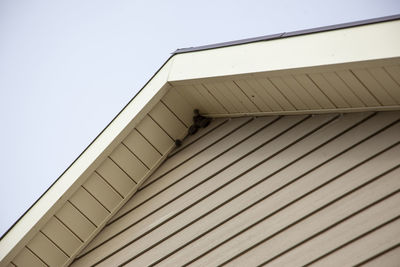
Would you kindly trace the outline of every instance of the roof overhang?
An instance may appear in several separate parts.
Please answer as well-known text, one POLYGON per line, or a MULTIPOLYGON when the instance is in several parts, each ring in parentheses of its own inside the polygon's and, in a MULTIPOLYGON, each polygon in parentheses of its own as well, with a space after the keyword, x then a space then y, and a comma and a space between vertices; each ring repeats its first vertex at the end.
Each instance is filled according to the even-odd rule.
POLYGON ((133 181, 132 185, 119 202, 95 227, 90 234, 68 258, 64 264, 68 264, 101 229, 116 212, 136 191, 143 182, 175 147, 174 139, 183 139, 192 122, 193 110, 198 108, 202 114, 209 117, 254 116, 284 114, 295 114, 400 109, 400 19, 367 25, 267 40, 205 49, 174 54, 142 89, 72 164, 41 197, 2 238, 0 244, 0 259, 2 264, 7 265, 17 256, 46 225, 99 169, 104 167, 104 162, 110 159, 117 161, 112 154, 135 130, 158 150, 159 155, 150 166, 137 177, 130 177, 133 181), (157 143, 152 136, 150 121, 165 133, 166 139, 157 143))

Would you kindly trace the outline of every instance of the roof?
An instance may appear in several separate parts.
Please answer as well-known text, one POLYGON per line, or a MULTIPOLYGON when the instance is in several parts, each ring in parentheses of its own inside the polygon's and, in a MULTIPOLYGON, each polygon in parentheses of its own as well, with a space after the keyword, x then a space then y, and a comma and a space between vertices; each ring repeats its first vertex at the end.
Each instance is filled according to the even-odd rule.
POLYGON ((175 147, 175 140, 184 138, 193 122, 193 110, 198 108, 203 116, 216 117, 260 116, 275 115, 390 110, 400 110, 400 46, 400 21, 398 15, 376 21, 337 29, 307 31, 282 35, 290 38, 272 38, 265 40, 260 39, 209 47, 179 50, 168 60, 142 89, 76 160, 2 238, 0 244, 0 262, 5 265, 21 254, 27 259, 32 256, 32 247, 38 248, 43 257, 60 265, 71 263, 74 258, 96 235, 113 215, 134 195, 137 189, 155 170, 175 147), (57 256, 54 248, 61 249, 62 253, 57 256))

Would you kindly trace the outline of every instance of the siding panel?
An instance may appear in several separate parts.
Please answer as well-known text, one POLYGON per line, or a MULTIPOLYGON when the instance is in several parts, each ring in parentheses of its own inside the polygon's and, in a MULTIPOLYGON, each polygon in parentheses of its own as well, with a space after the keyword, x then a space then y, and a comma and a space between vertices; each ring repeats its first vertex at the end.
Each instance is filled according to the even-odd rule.
POLYGON ((310 74, 309 76, 311 80, 312 78, 313 83, 318 86, 319 89, 333 102, 336 107, 341 108, 346 108, 350 107, 348 103, 346 101, 332 86, 324 77, 322 74, 318 73, 314 74, 310 74))
POLYGON ((357 70, 353 70, 353 72, 359 80, 360 81, 367 87, 370 92, 374 92, 374 95, 379 101, 382 105, 395 105, 396 103, 395 101, 378 82, 370 74, 367 69, 359 69, 357 70))
POLYGON ((99 226, 109 214, 109 211, 99 202, 82 187, 80 187, 75 194, 71 197, 70 202, 81 212, 93 223, 97 226, 99 226))
POLYGON ((55 216, 67 227, 76 235, 83 241, 86 241, 89 237, 91 233, 96 229, 95 225, 88 220, 83 214, 74 207, 71 203, 67 202, 64 206, 55 216))
POLYGON ((69 256, 73 255, 82 244, 78 237, 77 237, 57 219, 53 216, 50 220, 42 230, 43 233, 50 239, 59 247, 69 256))
POLYGON ((308 76, 304 74, 300 74, 293 77, 316 99, 316 100, 321 107, 324 108, 334 108, 335 106, 330 100, 313 82, 308 76))
POLYGON ((258 86, 255 86, 255 84, 252 84, 245 80, 236 80, 235 83, 244 92, 247 96, 257 107, 260 111, 264 111, 264 112, 273 110, 273 108, 276 110, 280 110, 279 106, 277 104, 273 105, 271 99, 266 93, 263 89, 258 86), (271 107, 267 104, 270 103, 271 107))
POLYGON ((368 267, 379 266, 393 267, 397 267, 399 262, 400 262, 400 243, 396 245, 395 244, 394 248, 391 248, 386 251, 384 251, 380 254, 379 255, 375 255, 369 259, 365 260, 367 261, 365 263, 364 261, 362 266, 368 267))
POLYGON ((372 106, 370 107, 378 106, 380 105, 378 101, 376 99, 365 87, 356 77, 350 70, 343 70, 337 72, 338 76, 351 88, 362 101, 366 106, 372 106))
POLYGON ((136 184, 118 165, 109 158, 107 158, 97 170, 97 174, 98 174, 104 179, 120 194, 124 197, 133 189, 136 184))
POLYGON ((369 70, 371 74, 385 90, 396 102, 398 105, 400 102, 400 85, 396 83, 396 81, 392 79, 390 75, 383 69, 385 68, 371 68, 369 70))
POLYGON ((261 110, 255 105, 255 101, 253 100, 254 96, 252 97, 245 93, 247 92, 245 91, 234 82, 232 81, 227 81, 229 82, 225 82, 225 84, 228 88, 236 97, 240 102, 245 107, 247 111, 252 112, 258 112, 261 110))
POLYGON ((134 129, 125 139, 123 142, 148 168, 152 168, 162 156, 138 131, 134 129))
POLYGON ((174 87, 179 94, 186 100, 187 100, 194 109, 198 109, 201 113, 209 113, 207 114, 220 113, 218 112, 218 108, 214 107, 206 98, 202 96, 194 86, 190 85, 191 86, 176 86, 174 87))
POLYGON ((213 97, 215 102, 219 103, 230 113, 235 113, 239 112, 239 111, 232 102, 231 98, 226 96, 223 92, 222 93, 219 87, 218 89, 218 84, 210 83, 204 83, 206 84, 202 84, 202 85, 207 93, 208 94, 213 97))
POLYGON ((116 206, 123 200, 122 196, 116 191, 102 178, 96 173, 93 173, 83 185, 83 187, 99 201, 108 211, 113 211, 116 206))
POLYGON ((226 107, 219 102, 203 84, 195 84, 193 86, 198 94, 207 101, 209 107, 211 108, 211 107, 218 113, 226 113, 227 111, 226 107))
POLYGON ((158 152, 163 155, 164 154, 174 145, 174 142, 168 134, 158 125, 156 123, 153 119, 148 116, 147 116, 137 125, 136 129, 145 139, 149 141, 158 152))
POLYGON ((341 92, 341 94, 342 98, 346 100, 350 105, 352 107, 362 107, 366 106, 364 104, 353 92, 336 73, 332 72, 327 72, 329 73, 324 73, 323 75, 328 82, 334 87, 337 92, 341 92))
MULTIPOLYGON (((396 190, 400 189, 400 181, 395 178, 399 172, 387 176, 338 201, 332 205, 328 205, 320 212, 316 213, 302 221, 266 240, 259 244, 260 235, 266 236, 266 232, 272 232, 271 230, 278 221, 273 218, 269 218, 270 222, 261 223, 250 230, 237 241, 250 243, 254 247, 250 250, 229 262, 229 265, 236 266, 246 263, 253 265, 265 263, 273 263, 272 266, 286 266, 277 260, 276 264, 272 260, 280 257, 285 258, 285 252, 290 252, 290 248, 306 240, 308 241, 302 251, 304 255, 310 257, 308 260, 300 257, 296 258, 296 262, 288 262, 297 266, 301 266, 340 246, 344 243, 372 229, 378 225, 392 219, 400 213, 398 206, 399 197, 397 196, 377 204, 370 207, 364 212, 354 215, 353 214, 391 193, 396 190), (297 262, 301 258, 303 262, 297 262), (321 235, 316 235, 321 231, 321 235), (312 251, 307 253, 308 249, 312 251), (375 216, 376 220, 372 220, 375 216)), ((327 187, 318 197, 312 199, 322 202, 324 195, 331 188, 327 187)), ((289 209, 285 215, 288 217, 295 209, 289 209)), ((286 221, 279 221, 285 225, 286 221)), ((305 207, 301 205, 296 205, 297 207, 305 207)), ((313 201, 307 201, 309 205, 313 201)), ((314 207, 318 208, 314 202, 314 207)))
POLYGON ((384 250, 399 243, 400 241, 400 219, 398 215, 396 220, 389 223, 385 223, 376 227, 372 232, 355 241, 348 244, 340 250, 336 251, 313 264, 313 266, 333 266, 354 265, 370 257, 374 253, 378 252, 380 250, 384 250))
POLYGON ((139 266, 155 264, 175 266, 189 264, 200 266, 212 266, 223 263, 238 264, 251 262, 255 264, 268 263, 281 266, 294 261, 301 265, 320 259, 314 263, 330 263, 352 252, 360 254, 352 265, 383 253, 397 244, 400 240, 394 237, 384 247, 376 246, 389 237, 385 233, 394 229, 391 225, 400 214, 399 160, 400 156, 400 112, 380 112, 378 113, 355 113, 343 115, 287 116, 280 118, 260 118, 251 120, 224 132, 236 119, 227 122, 175 154, 165 163, 167 167, 129 201, 126 208, 96 238, 85 252, 74 262, 73 266, 84 266, 96 264, 103 266, 124 264, 139 266), (366 254, 360 249, 371 241, 371 250, 366 254), (368 235, 377 232, 380 236, 369 242, 368 235), (357 225, 361 226, 355 231, 351 230, 357 225))
POLYGON ((278 88, 281 93, 294 105, 297 110, 304 110, 308 109, 308 107, 299 96, 300 95, 295 92, 285 83, 281 77, 273 77, 269 79, 276 88, 278 88))
POLYGON ((62 266, 68 260, 68 256, 63 252, 49 240, 46 236, 40 232, 28 243, 27 247, 36 255, 49 266, 62 266))
POLYGON ((16 266, 21 267, 46 267, 47 265, 42 261, 33 253, 27 248, 26 247, 21 250, 21 251, 13 260, 13 262, 16 266))
POLYGON ((186 133, 187 128, 183 122, 160 101, 149 113, 149 115, 173 140, 183 138, 186 133))
POLYGON ((193 123, 192 117, 193 115, 193 111, 195 108, 189 103, 179 94, 175 88, 171 88, 168 92, 162 99, 163 104, 166 106, 188 127, 193 123))
MULTIPOLYGON (((327 218, 333 220, 326 225, 330 225, 319 233, 315 234, 314 238, 290 251, 286 254, 282 255, 273 261, 267 262, 272 266, 286 266, 291 264, 297 266, 302 266, 341 246, 345 243, 371 230, 376 226, 392 219, 400 214, 399 206, 400 200, 400 193, 375 203, 370 206, 366 206, 369 197, 369 202, 376 200, 368 194, 365 190, 356 196, 360 202, 356 202, 352 200, 353 195, 349 197, 347 202, 343 201, 335 203, 336 213, 327 218), (354 212, 354 208, 359 209, 357 214, 352 216, 348 216, 342 219, 342 211, 354 212), (344 210, 340 204, 347 204, 344 210), (339 219, 343 220, 336 224, 333 223, 339 219), (347 205, 350 205, 351 209, 347 209, 347 205)), ((278 238, 272 241, 270 245, 282 243, 284 237, 289 235, 288 243, 294 242, 293 237, 299 238, 304 232, 299 232, 300 227, 304 227, 304 223, 309 223, 310 220, 298 225, 285 233, 285 236, 281 236, 279 242, 275 242, 278 238)), ((325 211, 320 214, 316 214, 316 220, 321 220, 322 215, 329 215, 329 210, 325 211)), ((321 227, 321 221, 317 221, 316 224, 309 224, 308 227, 321 227)), ((391 182, 395 181, 392 176, 391 182)))
POLYGON ((121 144, 111 153, 110 157, 125 173, 129 175, 129 177, 137 183, 140 181, 149 170, 127 147, 123 144, 121 144))
POLYGON ((288 99, 288 98, 283 95, 271 82, 268 78, 258 78, 260 79, 250 80, 248 81, 250 85, 254 88, 259 88, 260 85, 260 91, 259 95, 263 96, 263 92, 265 96, 263 98, 270 107, 275 111, 283 110, 287 110, 292 111, 296 109, 293 104, 288 99), (274 103, 278 103, 279 107, 274 105, 274 103))

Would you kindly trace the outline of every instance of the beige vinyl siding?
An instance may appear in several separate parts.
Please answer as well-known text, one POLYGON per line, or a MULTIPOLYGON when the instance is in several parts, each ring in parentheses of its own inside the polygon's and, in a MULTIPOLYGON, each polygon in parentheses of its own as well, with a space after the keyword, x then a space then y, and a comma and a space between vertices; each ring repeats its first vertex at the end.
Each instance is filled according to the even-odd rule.
POLYGON ((265 264, 274 266, 315 264, 323 266, 336 263, 347 264, 368 263, 374 261, 390 262, 396 258, 390 253, 400 242, 397 225, 400 212, 400 112, 388 112, 337 114, 306 116, 287 116, 232 119, 221 124, 174 154, 150 177, 151 182, 144 184, 74 262, 72 266, 86 266, 96 264, 103 266, 123 265, 142 266, 154 264, 173 266, 189 264, 197 266, 212 266, 223 264, 240 266, 265 264))
POLYGON ((378 255, 374 255, 374 256, 366 260, 365 265, 363 262, 362 265, 368 267, 377 266, 396 267, 400 261, 400 244, 397 244, 378 255))

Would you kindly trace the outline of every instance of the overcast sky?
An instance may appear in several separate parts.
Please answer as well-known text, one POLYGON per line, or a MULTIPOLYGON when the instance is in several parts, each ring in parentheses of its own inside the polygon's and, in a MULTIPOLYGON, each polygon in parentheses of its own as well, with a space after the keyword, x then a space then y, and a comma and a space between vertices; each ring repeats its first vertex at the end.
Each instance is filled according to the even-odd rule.
POLYGON ((276 33, 329 25, 396 14, 400 14, 400 0, 294 0, 188 1, 138 1, 62 0, 56 1, 0 0, 0 140, 1 144, 0 163, 0 235, 4 233, 41 195, 61 174, 150 78, 175 49, 240 39, 276 33))

